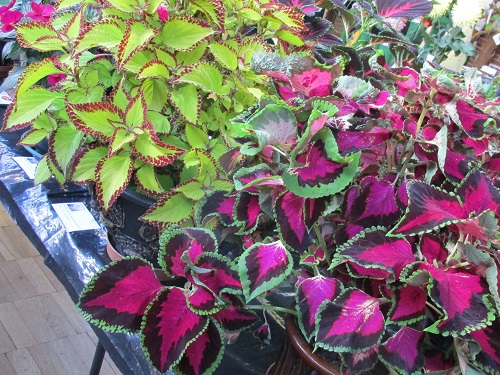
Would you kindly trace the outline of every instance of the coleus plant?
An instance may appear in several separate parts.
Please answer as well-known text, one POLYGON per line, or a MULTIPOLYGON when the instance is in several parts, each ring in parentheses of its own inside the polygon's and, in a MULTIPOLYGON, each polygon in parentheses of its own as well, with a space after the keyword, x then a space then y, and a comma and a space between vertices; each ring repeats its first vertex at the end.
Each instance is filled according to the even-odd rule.
POLYGON ((13 104, 8 107, 2 130, 29 129, 19 142, 24 145, 33 145, 48 137, 49 152, 41 158, 36 171, 35 183, 40 183, 54 175, 61 184, 67 181, 94 186, 98 204, 106 212, 129 184, 141 191, 159 201, 145 216, 144 220, 166 226, 175 223, 192 222, 195 207, 203 196, 213 190, 231 191, 232 183, 219 166, 218 160, 235 142, 229 119, 255 103, 267 90, 267 77, 255 74, 250 68, 251 57, 256 52, 273 51, 282 54, 295 48, 307 49, 301 33, 307 30, 303 21, 303 13, 290 6, 265 0, 189 0, 181 1, 137 0, 85 1, 61 0, 54 5, 54 14, 44 19, 22 20, 14 25, 17 40, 22 47, 42 52, 50 56, 28 66, 19 79, 13 104))
POLYGON ((255 68, 273 78, 278 96, 268 96, 232 121, 241 145, 233 150, 233 163, 225 163, 227 173, 233 177, 234 191, 212 191, 200 201, 195 228, 172 228, 162 236, 160 263, 164 272, 186 282, 183 288, 161 285, 149 264, 135 258, 126 258, 99 271, 82 293, 79 306, 86 318, 104 328, 140 332, 145 353, 161 372, 170 367, 180 373, 211 373, 219 360, 223 334, 256 327, 254 309, 283 310, 288 306, 275 306, 268 301, 285 283, 294 287, 294 303, 287 312, 295 315, 303 336, 318 353, 324 353, 342 373, 390 373, 399 374, 477 372, 500 374, 498 319, 500 305, 498 264, 500 199, 497 102, 485 101, 480 75, 472 69, 460 77, 426 64, 418 70, 411 66, 389 67, 381 54, 374 53, 370 59, 353 59, 355 65, 324 66, 305 53, 278 58, 275 54, 257 55, 255 68), (174 308, 184 312, 173 317, 168 312, 174 308))

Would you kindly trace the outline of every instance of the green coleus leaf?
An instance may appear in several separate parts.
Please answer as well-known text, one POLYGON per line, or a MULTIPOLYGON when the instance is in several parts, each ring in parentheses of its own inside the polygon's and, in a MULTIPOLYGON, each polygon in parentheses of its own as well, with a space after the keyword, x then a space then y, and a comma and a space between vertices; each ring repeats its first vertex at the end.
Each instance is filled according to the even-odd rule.
POLYGON ((116 129, 121 123, 124 128, 123 121, 124 113, 116 106, 109 102, 98 102, 96 103, 68 104, 67 110, 72 122, 79 130, 98 138, 108 141, 113 137, 116 129))
POLYGON ((125 124, 129 130, 133 130, 135 128, 141 128, 146 120, 147 110, 147 106, 143 95, 140 91, 137 95, 135 95, 127 106, 125 116, 125 124))
POLYGON ((103 100, 105 92, 105 88, 101 85, 96 86, 89 89, 81 88, 75 88, 67 91, 67 102, 77 104, 82 103, 86 103, 99 102, 103 100))
POLYGON ((163 142, 156 136, 152 134, 144 133, 138 135, 133 147, 133 152, 135 156, 144 162, 157 166, 165 166, 172 163, 185 152, 185 150, 163 142))
POLYGON ((140 89, 143 93, 145 99, 148 104, 148 109, 151 110, 160 112, 163 108, 167 101, 169 88, 164 80, 161 80, 153 78, 147 78, 142 81, 140 89))
POLYGON ((193 0, 192 2, 196 8, 197 8, 202 12, 215 24, 222 29, 224 28, 225 20, 225 16, 226 14, 223 2, 219 0, 193 0))
POLYGON ((80 149, 84 134, 72 126, 61 126, 51 134, 50 141, 51 147, 49 152, 59 168, 64 172, 73 160, 74 160, 76 152, 80 149))
POLYGON ((60 99, 64 97, 64 93, 56 91, 50 91, 41 87, 33 87, 19 95, 14 103, 9 106, 6 115, 2 130, 16 129, 24 127, 31 121, 38 117, 42 113, 53 104, 55 100, 60 99))
POLYGON ((200 128, 190 124, 186 124, 186 136, 190 145, 194 148, 206 149, 209 141, 208 135, 206 131, 204 131, 200 128))
POLYGON ((143 68, 146 65, 151 61, 157 59, 155 54, 151 50, 147 49, 143 49, 135 52, 126 63, 123 68, 125 70, 134 73, 138 74, 143 68))
POLYGON ((180 75, 177 79, 178 82, 190 83, 203 89, 204 91, 211 92, 221 95, 225 95, 229 93, 229 86, 223 86, 223 75, 215 65, 207 62, 203 63, 200 63, 194 66, 186 72, 180 75))
POLYGON ((192 66, 200 61, 204 55, 208 46, 208 42, 203 42, 198 44, 195 48, 191 49, 188 51, 178 51, 175 56, 177 63, 186 67, 192 66))
POLYGON ((153 126, 155 133, 162 133, 167 134, 171 131, 171 127, 168 116, 165 116, 160 113, 156 111, 150 110, 148 110, 147 115, 147 121, 151 122, 153 126))
POLYGON ((166 78, 170 77, 170 71, 169 67, 162 62, 158 60, 152 60, 147 63, 139 72, 137 76, 138 79, 151 78, 149 77, 159 78, 163 77, 166 78))
POLYGON ((193 201, 180 192, 166 194, 141 217, 141 219, 159 227, 165 228, 175 224, 180 224, 190 219, 193 213, 193 201))
POLYGON ((36 185, 42 183, 46 181, 52 177, 52 173, 48 165, 48 155, 46 154, 42 156, 42 157, 38 163, 35 172, 34 184, 36 185))
POLYGON ((28 65, 21 76, 19 77, 17 89, 16 96, 19 96, 34 85, 40 80, 52 74, 59 74, 64 72, 54 66, 54 62, 50 59, 45 59, 28 65))
POLYGON ((133 143, 136 139, 138 135, 133 132, 129 132, 126 128, 116 128, 114 133, 110 140, 109 151, 110 155, 114 154, 123 148, 125 145, 133 143))
POLYGON ((93 3, 97 3, 93 0, 86 0, 82 1, 78 0, 61 0, 56 3, 56 10, 59 11, 69 8, 76 6, 74 5, 78 5, 80 6, 86 4, 93 3))
POLYGON ((203 189, 203 183, 199 181, 195 180, 192 180, 178 185, 175 189, 176 192, 179 192, 183 194, 190 199, 195 200, 193 201, 198 201, 205 196, 205 192, 203 189))
POLYGON ((182 86, 177 86, 170 94, 170 99, 176 108, 187 121, 194 124, 197 123, 199 118, 201 105, 201 98, 196 87, 191 84, 187 84, 182 86))
POLYGON ((135 173, 135 181, 142 191, 151 196, 158 196, 166 192, 162 185, 158 180, 157 175, 155 171, 155 167, 149 164, 143 164, 135 173))
POLYGON ((233 71, 236 70, 238 62, 238 56, 235 50, 229 45, 225 43, 211 43, 209 47, 211 52, 218 61, 225 67, 233 71))
POLYGON ((110 19, 105 19, 91 25, 89 29, 84 33, 75 45, 75 52, 81 52, 88 49, 99 46, 104 49, 112 51, 119 45, 124 36, 124 31, 118 22, 110 19))
POLYGON ((130 180, 133 168, 133 162, 130 155, 125 152, 113 155, 109 158, 104 158, 99 161, 97 165, 96 184, 96 193, 98 203, 103 207, 104 211, 107 211, 118 197, 126 188, 130 180))
POLYGON ((45 139, 48 134, 49 134, 47 130, 45 129, 32 129, 25 133, 21 138, 18 143, 19 144, 27 146, 34 146, 44 139, 45 139))
POLYGON ((300 46, 304 45, 304 41, 302 37, 297 33, 292 31, 292 30, 283 29, 277 31, 276 34, 280 39, 291 44, 296 46, 300 46))
MULTIPOLYGON (((80 33, 84 28, 84 17, 83 12, 85 8, 82 7, 72 14, 67 15, 70 16, 69 20, 64 25, 61 30, 62 33, 70 39, 74 41, 80 34, 80 33)), ((64 17, 59 17, 56 19, 61 19, 64 17)))
POLYGON ((123 38, 121 41, 118 49, 117 64, 118 71, 120 71, 130 58, 138 51, 144 48, 147 44, 156 34, 158 30, 149 27, 140 21, 136 20, 137 21, 128 21, 126 29, 123 38))
POLYGON ((97 165, 99 161, 108 155, 108 147, 95 147, 93 148, 87 148, 77 155, 72 171, 71 180, 77 183, 89 183, 95 181, 96 171, 97 165))
POLYGON ((41 52, 58 51, 64 51, 64 48, 67 44, 61 38, 57 32, 50 23, 38 21, 29 21, 16 25, 16 36, 20 45, 26 48, 30 48, 41 52))
POLYGON ((164 25, 161 35, 163 43, 176 50, 185 51, 194 47, 199 43, 209 38, 215 31, 211 28, 209 24, 197 18, 189 17, 170 17, 164 25))

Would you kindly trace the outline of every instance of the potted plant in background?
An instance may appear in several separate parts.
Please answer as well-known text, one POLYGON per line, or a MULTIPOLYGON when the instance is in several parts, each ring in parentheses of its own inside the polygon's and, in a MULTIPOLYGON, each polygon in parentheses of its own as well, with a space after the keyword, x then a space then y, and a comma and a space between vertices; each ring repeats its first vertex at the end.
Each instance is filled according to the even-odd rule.
MULTIPOLYGON (((201 198, 214 189, 232 190, 232 184, 217 162, 235 143, 228 119, 241 112, 267 92, 266 77, 252 72, 250 68, 251 55, 259 51, 275 51, 282 54, 297 48, 306 48, 301 34, 305 29, 302 13, 289 6, 265 1, 244 2, 211 0, 159 2, 113 1, 100 4, 59 1, 50 20, 32 20, 15 24, 16 37, 22 47, 48 54, 47 58, 28 66, 19 80, 14 103, 9 107, 2 130, 29 128, 29 132, 21 139, 20 144, 32 145, 47 137, 50 149, 40 160, 34 181, 39 184, 54 175, 61 184, 67 181, 94 186, 96 201, 113 226, 123 227, 123 211, 112 206, 129 185, 157 201, 149 201, 146 206, 155 205, 143 216, 147 222, 157 222, 160 216, 166 224, 192 222, 194 210, 201 198), (39 85, 46 80, 53 83, 53 88, 39 85)), ((147 238, 152 245, 157 243, 157 229, 141 225, 136 239, 147 238)), ((127 236, 122 242, 131 250, 133 240, 127 236)), ((155 258, 147 246, 144 256, 155 258)))
POLYGON ((140 332, 144 351, 161 372, 171 367, 180 373, 213 373, 224 348, 224 334, 251 328, 264 337, 269 333, 265 319, 260 327, 254 324, 254 310, 264 310, 264 318, 276 311, 289 311, 308 345, 330 363, 330 373, 395 373, 399 374, 473 372, 500 373, 498 318, 500 303, 498 287, 500 192, 498 188, 498 103, 485 100, 481 78, 474 69, 459 77, 425 63, 421 68, 406 62, 398 67, 390 67, 381 52, 358 58, 354 50, 332 49, 328 61, 341 60, 344 66, 319 64, 310 54, 299 53, 284 57, 273 54, 255 54, 254 69, 273 78, 278 96, 268 96, 232 121, 240 143, 233 154, 238 163, 225 165, 234 182, 234 191, 213 191, 201 200, 197 213, 196 227, 174 227, 162 235, 159 262, 166 274, 186 280, 184 288, 162 286, 147 261, 128 257, 99 271, 82 293, 79 306, 88 320, 106 329, 140 332), (293 288, 293 305, 278 305, 270 302, 286 286, 293 288), (175 316, 167 313, 173 309, 183 312, 175 316))

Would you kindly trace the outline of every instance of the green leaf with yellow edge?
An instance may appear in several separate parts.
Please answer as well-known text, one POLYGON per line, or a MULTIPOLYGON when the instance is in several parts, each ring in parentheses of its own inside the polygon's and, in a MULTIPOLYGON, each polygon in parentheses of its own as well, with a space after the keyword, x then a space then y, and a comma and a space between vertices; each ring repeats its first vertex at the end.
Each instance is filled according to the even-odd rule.
POLYGON ((56 91, 50 91, 41 87, 34 87, 17 96, 15 103, 10 106, 7 112, 5 121, 2 130, 14 129, 24 127, 23 125, 35 119, 47 109, 56 99, 60 99, 64 97, 64 93, 56 91))
POLYGON ((277 30, 276 34, 280 39, 289 43, 296 46, 300 46, 304 45, 304 41, 300 35, 287 29, 277 30))
POLYGON ((148 105, 148 109, 156 111, 161 111, 165 105, 167 101, 168 97, 167 92, 168 94, 169 89, 165 81, 153 78, 146 78, 141 84, 139 89, 143 92, 144 98, 148 105))
POLYGON ((164 25, 161 35, 163 42, 169 47, 181 51, 186 51, 192 49, 199 43, 209 38, 215 31, 210 26, 210 25, 199 19, 185 16, 187 17, 170 17, 164 25))
POLYGON ((106 212, 123 191, 129 183, 132 174, 133 164, 130 154, 125 152, 121 152, 110 157, 101 159, 97 165, 96 182, 95 186, 98 204, 99 203, 106 212))
POLYGON ((171 164, 181 156, 184 152, 184 150, 168 144, 166 144, 150 134, 145 133, 138 135, 133 147, 133 154, 141 160, 155 166, 165 166, 171 164))
POLYGON ((124 36, 125 31, 118 22, 110 19, 105 19, 91 25, 90 29, 79 39, 75 46, 75 52, 81 52, 99 46, 104 49, 110 51, 114 51, 120 43, 124 36))
POLYGON ((136 128, 141 128, 146 120, 146 114, 147 106, 143 96, 142 92, 140 92, 132 98, 132 100, 127 107, 127 110, 125 114, 125 124, 129 130, 136 128))
POLYGON ((79 149, 83 140, 84 134, 72 126, 61 126, 51 134, 51 144, 52 142, 51 153, 55 156, 53 156, 57 165, 62 171, 66 171, 67 168, 74 159, 76 153, 79 149))
POLYGON ((37 185, 42 183, 46 181, 52 177, 52 173, 49 168, 48 165, 48 157, 45 153, 39 161, 35 170, 34 184, 37 185))
POLYGON ((202 130, 198 127, 191 124, 186 124, 185 130, 186 132, 186 136, 190 145, 194 148, 207 149, 207 145, 209 140, 207 132, 202 130))
POLYGON ((28 65, 20 77, 18 81, 16 96, 19 96, 41 80, 42 79, 50 75, 64 73, 64 72, 54 66, 54 62, 49 58, 28 65))
POLYGON ((187 67, 191 66, 199 62, 204 55, 207 48, 208 42, 202 42, 193 49, 185 52, 177 52, 176 57, 177 62, 187 67))
POLYGON ((51 24, 39 21, 29 21, 21 24, 17 24, 15 27, 16 33, 16 37, 20 45, 26 48, 30 48, 41 52, 58 51, 64 51, 64 46, 67 45, 60 37, 58 33, 51 24))
POLYGON ((209 47, 211 52, 218 61, 225 67, 231 70, 236 70, 238 65, 238 56, 235 50, 226 43, 212 43, 209 47))
POLYGON ((117 68, 119 72, 123 67, 131 58, 134 54, 145 47, 150 40, 154 37, 157 32, 157 30, 147 26, 138 20, 127 22, 127 26, 122 40, 118 48, 117 63, 117 68))
POLYGON ((110 144, 110 148, 109 153, 114 154, 123 148, 125 144, 130 144, 135 141, 137 136, 134 132, 130 132, 126 129, 122 128, 117 128, 114 134, 111 139, 110 144))
POLYGON ((62 31, 69 39, 74 40, 79 37, 81 31, 84 27, 83 6, 75 12, 67 23, 63 28, 62 31))
POLYGON ((222 74, 215 65, 207 62, 203 62, 196 65, 181 75, 177 80, 179 82, 191 83, 199 87, 205 91, 212 92, 221 95, 227 95, 230 89, 226 86, 223 87, 223 78, 222 74))
POLYGON ((34 146, 46 138, 49 133, 46 129, 32 129, 23 135, 21 139, 19 140, 18 144, 28 146, 34 146))
POLYGON ((198 121, 201 104, 201 98, 196 87, 190 83, 185 85, 178 85, 175 89, 171 91, 170 99, 175 107, 188 122, 193 123, 197 123, 198 121))
POLYGON ((170 78, 170 70, 167 65, 162 62, 158 60, 152 60, 145 64, 142 68, 138 73, 137 77, 138 79, 151 78, 170 78))
POLYGON ((171 126, 168 117, 163 115, 157 111, 149 110, 147 113, 147 121, 151 122, 153 126, 155 133, 162 133, 167 134, 171 131, 171 126))
POLYGON ((85 150, 82 154, 78 156, 75 162, 72 173, 71 180, 78 183, 87 183, 95 181, 96 172, 96 168, 99 161, 100 160, 108 155, 108 147, 97 147, 95 148, 89 148, 85 150))
POLYGON ((135 173, 135 181, 139 186, 141 190, 148 194, 157 196, 166 192, 156 177, 155 167, 149 164, 143 164, 135 173))
POLYGON ((194 200, 195 201, 199 201, 206 194, 204 190, 203 191, 203 186, 202 182, 194 180, 195 181, 189 181, 179 185, 175 188, 175 191, 183 194, 190 199, 194 200))
POLYGON ((193 201, 180 192, 175 193, 169 193, 164 196, 140 218, 145 221, 161 227, 167 227, 176 224, 181 224, 190 219, 193 212, 193 201))

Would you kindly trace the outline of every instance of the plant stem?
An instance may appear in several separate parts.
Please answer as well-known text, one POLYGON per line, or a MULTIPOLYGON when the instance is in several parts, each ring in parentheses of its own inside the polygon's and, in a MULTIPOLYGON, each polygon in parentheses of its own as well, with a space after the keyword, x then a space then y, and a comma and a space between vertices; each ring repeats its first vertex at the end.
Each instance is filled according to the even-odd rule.
POLYGON ((291 309, 278 306, 264 305, 246 305, 245 307, 249 309, 260 310, 269 310, 287 313, 296 316, 298 315, 296 311, 291 309))
POLYGON ((330 262, 329 256, 327 250, 327 246, 321 233, 319 226, 316 223, 314 226, 315 233, 317 238, 319 242, 321 247, 323 248, 325 256, 325 259, 329 264, 330 262))

